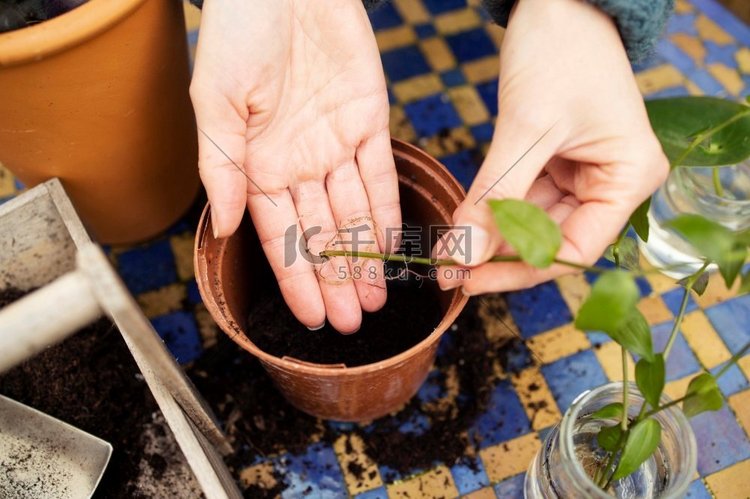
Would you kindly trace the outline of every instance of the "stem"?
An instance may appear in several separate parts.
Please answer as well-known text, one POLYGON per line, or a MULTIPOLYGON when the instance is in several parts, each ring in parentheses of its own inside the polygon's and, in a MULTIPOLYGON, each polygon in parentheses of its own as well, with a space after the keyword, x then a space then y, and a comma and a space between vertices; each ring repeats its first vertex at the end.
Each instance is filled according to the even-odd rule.
POLYGON ((720 178, 720 172, 719 167, 714 167, 712 173, 712 177, 714 190, 716 195, 720 197, 724 197, 724 190, 720 178))
POLYGON ((620 245, 625 237, 630 227, 630 223, 626 223, 625 227, 622 230, 613 244, 613 256, 616 267, 620 268, 620 245))
POLYGON ((627 431, 628 427, 628 407, 629 397, 628 382, 627 355, 627 351, 625 347, 621 347, 621 353, 623 376, 623 412, 621 420, 621 428, 623 433, 627 431))
POLYGON ((672 167, 681 165, 681 164, 695 148, 708 138, 736 121, 740 120, 746 116, 750 115, 750 107, 736 114, 724 122, 697 135, 685 150, 671 165, 672 167))
POLYGON ((706 261, 699 270, 690 276, 687 280, 685 287, 678 314, 676 318, 663 354, 665 363, 670 353, 685 314, 686 308, 689 300, 690 292, 698 278, 704 273, 710 262, 706 261))
POLYGON ((717 379, 727 372, 728 369, 733 365, 738 362, 739 359, 747 353, 750 348, 750 342, 747 342, 741 349, 735 353, 719 371, 715 376, 717 379))
MULTIPOLYGON (((323 258, 329 258, 338 256, 373 259, 396 262, 421 264, 422 265, 449 266, 458 265, 453 259, 438 259, 397 254, 390 253, 386 254, 374 252, 353 251, 339 250, 325 250, 318 255, 323 258)), ((594 266, 589 266, 562 259, 554 258, 554 263, 563 265, 581 270, 597 273, 607 272, 610 269, 594 266)), ((521 262, 523 261, 519 255, 498 255, 491 258, 488 262, 521 262)))

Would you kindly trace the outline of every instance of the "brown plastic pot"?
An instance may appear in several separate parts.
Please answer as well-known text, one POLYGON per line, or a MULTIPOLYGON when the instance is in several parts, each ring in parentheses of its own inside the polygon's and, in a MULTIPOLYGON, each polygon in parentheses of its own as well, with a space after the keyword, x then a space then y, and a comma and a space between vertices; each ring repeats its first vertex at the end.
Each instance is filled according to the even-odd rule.
MULTIPOLYGON (((247 318, 252 301, 263 291, 257 261, 266 261, 247 215, 239 230, 227 239, 215 239, 210 224, 210 207, 206 206, 198 227, 195 250, 195 269, 199 290, 207 308, 222 330, 243 348, 258 357, 286 398, 298 408, 317 417, 342 421, 369 421, 397 410, 413 396, 424 381, 434 361, 439 340, 448 327, 452 324, 468 300, 459 290, 443 292, 433 285, 431 289, 442 307, 443 317, 436 329, 423 341, 398 355, 376 363, 351 368, 340 365, 313 364, 288 357, 280 358, 260 350, 246 335, 247 318)), ((393 150, 399 178, 402 209, 406 220, 422 227, 450 224, 452 213, 465 196, 462 187, 438 161, 409 144, 394 139, 393 150)))
POLYGON ((177 219, 193 201, 198 190, 196 129, 189 94, 189 64, 182 3, 174 0, 92 0, 50 21, 0 35, 0 161, 29 187, 59 176, 84 222, 100 242, 122 243, 140 241, 161 232, 177 219))

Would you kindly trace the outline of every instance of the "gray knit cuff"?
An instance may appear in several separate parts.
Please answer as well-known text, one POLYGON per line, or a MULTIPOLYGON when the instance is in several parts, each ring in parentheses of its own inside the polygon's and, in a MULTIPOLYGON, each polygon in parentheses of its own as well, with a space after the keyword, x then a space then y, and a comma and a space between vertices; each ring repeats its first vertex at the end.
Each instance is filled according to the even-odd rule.
MULTIPOLYGON (((636 62, 643 59, 650 54, 657 40, 662 33, 673 8, 674 0, 585 0, 589 3, 601 9, 615 20, 630 60, 636 62)), ((484 5, 491 16, 499 25, 506 26, 515 0, 483 0, 484 5)))

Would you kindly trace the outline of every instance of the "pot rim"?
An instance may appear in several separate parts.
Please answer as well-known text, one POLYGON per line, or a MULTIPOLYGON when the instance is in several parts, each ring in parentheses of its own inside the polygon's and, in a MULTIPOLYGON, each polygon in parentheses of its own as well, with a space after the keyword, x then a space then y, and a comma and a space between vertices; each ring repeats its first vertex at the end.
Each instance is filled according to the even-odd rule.
MULTIPOLYGON (((469 298, 458 289, 453 291, 453 296, 441 320, 431 333, 418 343, 394 356, 372 363, 359 366, 331 365, 310 363, 274 356, 262 350, 256 345, 236 326, 232 327, 233 321, 225 315, 224 309, 217 304, 214 296, 210 291, 210 281, 205 263, 201 265, 201 260, 205 261, 204 240, 210 233, 210 204, 207 203, 201 215, 196 234, 194 250, 195 269, 199 291, 205 303, 210 303, 209 310, 216 309, 223 320, 217 325, 237 343, 237 337, 245 338, 241 342, 241 346, 257 357, 260 361, 288 371, 302 372, 319 377, 357 376, 391 368, 404 362, 433 345, 453 323, 464 307, 469 298)), ((408 152, 415 161, 428 162, 438 167, 435 171, 447 185, 454 195, 465 196, 465 190, 440 162, 420 149, 406 142, 392 138, 393 151, 408 152)))
POLYGON ((0 67, 8 67, 30 62, 36 62, 75 46, 104 32, 141 6, 147 0, 88 0, 87 2, 63 14, 38 24, 0 34, 0 67))

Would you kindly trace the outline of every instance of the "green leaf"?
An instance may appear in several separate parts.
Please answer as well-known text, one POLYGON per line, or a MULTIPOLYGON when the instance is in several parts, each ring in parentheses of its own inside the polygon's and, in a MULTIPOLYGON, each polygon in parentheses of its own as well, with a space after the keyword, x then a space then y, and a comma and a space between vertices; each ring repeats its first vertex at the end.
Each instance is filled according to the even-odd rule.
POLYGON ((646 102, 647 111, 653 129, 672 165, 676 162, 699 134, 709 135, 711 130, 739 116, 739 119, 715 132, 700 144, 680 162, 682 166, 720 166, 740 163, 750 156, 750 108, 740 103, 720 98, 702 97, 685 97, 651 100, 646 102))
POLYGON ((723 405, 723 398, 716 381, 716 379, 711 373, 705 372, 691 379, 686 394, 687 398, 683 401, 683 411, 687 417, 692 417, 703 412, 711 410, 712 411, 720 409, 723 405))
POLYGON ((598 419, 621 419, 623 412, 623 404, 620 402, 615 402, 607 405, 594 412, 591 416, 591 418, 598 419))
POLYGON ((603 273, 594 284, 589 295, 577 314, 575 325, 579 330, 599 330, 611 334, 617 332, 628 321, 639 298, 639 292, 632 275, 624 271, 616 270, 603 273))
POLYGON ((741 278, 741 283, 738 292, 738 294, 750 293, 750 271, 744 273, 741 278))
POLYGON ((493 213, 496 225, 504 238, 518 253, 524 261, 536 267, 545 268, 551 265, 559 250, 562 243, 562 236, 559 226, 539 207, 525 201, 513 199, 506 199, 502 200, 490 200, 489 203, 493 213))
POLYGON ((649 234, 649 222, 647 216, 650 208, 651 198, 651 196, 641 203, 631 215, 629 221, 636 233, 644 242, 648 242, 649 234))
MULTIPOLYGON (((692 290, 696 292, 699 296, 703 295, 707 287, 709 280, 709 276, 708 272, 703 272, 698 278, 692 285, 692 290)), ((689 277, 686 277, 680 280, 679 280, 677 284, 683 287, 687 287, 689 277)))
POLYGON ((731 287, 741 269, 747 254, 747 249, 739 243, 737 235, 725 227, 717 223, 695 214, 685 214, 667 222, 667 226, 672 228, 676 231, 702 255, 717 264, 727 287, 731 287))
POLYGON ((646 359, 650 362, 654 360, 654 356, 651 332, 650 327, 642 313, 635 307, 633 307, 630 314, 624 324, 616 330, 608 334, 612 339, 632 353, 636 354, 646 359))
POLYGON ((597 441, 600 447, 607 451, 611 452, 615 451, 618 447, 622 433, 621 426, 619 424, 612 426, 606 426, 602 427, 597 435, 597 441))
POLYGON ((661 426, 654 418, 648 418, 641 421, 631 428, 621 456, 611 480, 618 480, 629 475, 638 469, 642 463, 648 459, 654 452, 660 443, 661 433, 661 426))
MULTIPOLYGON (((637 243, 634 239, 627 237, 620 241, 618 252, 620 265, 624 268, 630 270, 635 270, 640 268, 640 255, 637 243)), ((614 245, 610 245, 605 252, 604 258, 616 264, 616 260, 614 254, 614 245)))
POLYGON ((652 408, 658 408, 660 399, 665 383, 665 364, 663 354, 656 354, 652 362, 644 358, 641 359, 636 363, 635 374, 636 383, 645 400, 650 404, 652 408))

